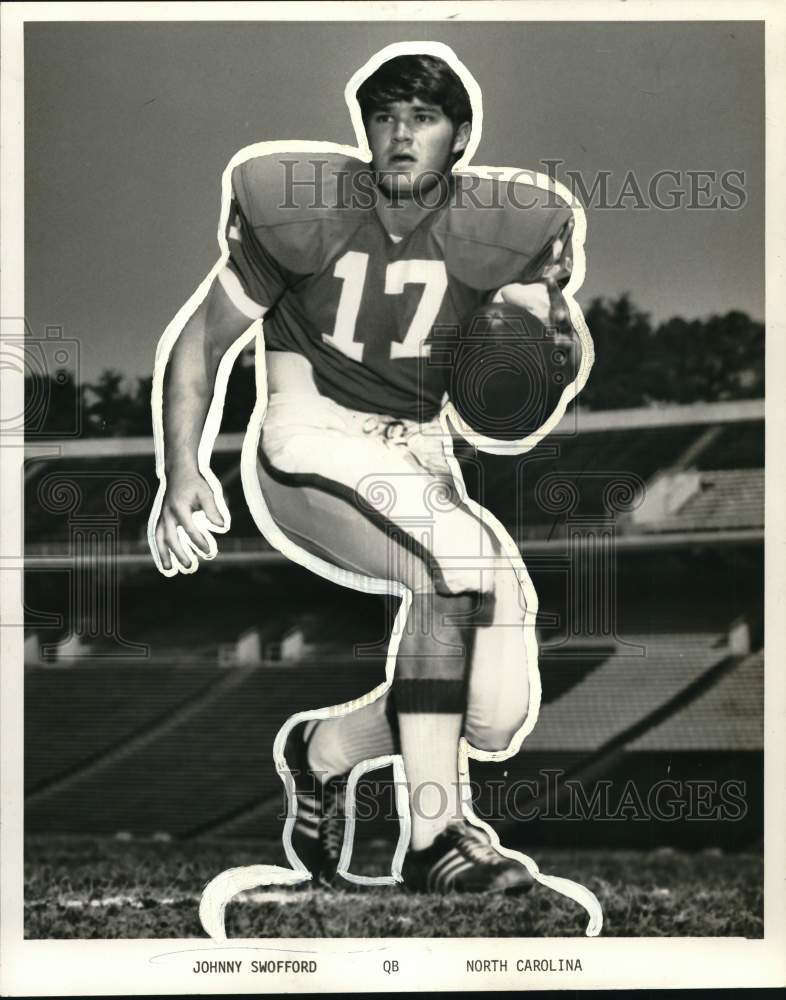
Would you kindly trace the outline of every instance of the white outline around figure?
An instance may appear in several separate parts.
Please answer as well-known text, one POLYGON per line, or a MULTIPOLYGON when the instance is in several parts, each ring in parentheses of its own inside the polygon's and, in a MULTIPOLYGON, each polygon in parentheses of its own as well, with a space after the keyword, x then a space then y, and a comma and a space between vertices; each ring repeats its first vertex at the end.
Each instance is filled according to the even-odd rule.
MULTIPOLYGON (((361 83, 385 61, 404 54, 427 54, 441 57, 457 72, 470 97, 474 117, 470 139, 453 172, 525 182, 555 193, 572 207, 574 267, 564 293, 573 326, 581 341, 581 363, 575 380, 564 388, 557 407, 538 431, 517 442, 501 442, 470 432, 449 402, 444 405, 439 418, 447 441, 446 452, 454 482, 465 503, 491 527, 525 594, 527 616, 533 624, 539 601, 517 546, 499 520, 466 495, 461 471, 450 445, 452 427, 478 449, 497 454, 524 454, 554 428, 585 383, 593 361, 593 345, 582 314, 573 296, 584 280, 586 220, 583 209, 565 187, 546 175, 513 168, 469 166, 481 137, 483 114, 481 88, 449 47, 437 42, 398 42, 379 50, 350 80, 344 92, 358 143, 356 147, 324 142, 277 141, 257 143, 241 150, 231 160, 222 177, 222 204, 218 235, 221 257, 162 334, 155 357, 152 402, 157 471, 161 484, 149 518, 148 538, 157 568, 166 576, 196 571, 196 554, 188 567, 173 559, 172 569, 163 569, 154 539, 166 484, 164 467, 163 392, 164 372, 174 343, 230 256, 224 231, 230 207, 232 169, 249 158, 276 153, 338 153, 368 162, 372 159, 356 94, 361 83)), ((229 374, 239 353, 255 339, 257 400, 245 437, 241 457, 241 479, 256 526, 269 542, 291 560, 334 582, 362 592, 396 595, 402 599, 388 646, 385 681, 361 698, 344 704, 298 713, 290 717, 274 739, 274 763, 287 791, 289 807, 282 840, 291 869, 266 864, 229 869, 216 877, 204 888, 199 915, 205 931, 216 941, 226 940, 225 907, 238 893, 264 886, 294 886, 312 878, 294 851, 291 840, 297 805, 294 781, 283 752, 289 731, 302 721, 342 716, 383 696, 392 684, 396 655, 411 601, 410 591, 400 582, 367 577, 339 568, 295 545, 277 526, 266 505, 257 475, 257 451, 268 398, 261 320, 257 319, 222 359, 199 447, 198 467, 212 489, 225 525, 212 525, 202 512, 196 512, 210 545, 208 558, 215 558, 217 547, 211 533, 228 531, 231 520, 219 482, 210 469, 210 458, 220 425, 229 374)), ((362 762, 351 770, 347 792, 347 822, 338 873, 354 883, 379 885, 400 882, 403 859, 409 839, 408 801, 400 792, 405 780, 402 757, 394 755, 362 762), (389 876, 363 877, 348 873, 354 837, 354 788, 361 773, 393 763, 401 832, 389 876)), ((469 760, 502 761, 516 754, 538 720, 541 694, 535 627, 525 629, 530 695, 526 718, 506 750, 486 751, 474 748, 462 736, 459 747, 459 774, 465 820, 485 831, 499 853, 523 863, 536 881, 580 903, 588 913, 587 936, 599 935, 603 920, 600 904, 592 892, 579 883, 541 873, 534 860, 520 852, 502 847, 494 830, 473 813, 469 796, 469 760)), ((181 537, 186 553, 194 548, 181 528, 181 537)))

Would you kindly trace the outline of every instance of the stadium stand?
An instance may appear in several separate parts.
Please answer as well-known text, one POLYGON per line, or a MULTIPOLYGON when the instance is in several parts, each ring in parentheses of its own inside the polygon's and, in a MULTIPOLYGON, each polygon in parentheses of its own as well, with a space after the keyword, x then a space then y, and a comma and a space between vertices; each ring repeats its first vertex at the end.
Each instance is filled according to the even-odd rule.
POLYGON ((26 675, 25 730, 29 735, 25 765, 25 791, 34 793, 89 765, 158 723, 195 698, 202 696, 220 680, 221 675, 211 666, 158 670, 114 663, 111 667, 78 665, 69 670, 66 678, 45 670, 31 670, 26 675))
POLYGON ((647 651, 642 657, 612 656, 555 701, 542 707, 538 723, 526 742, 529 750, 593 751, 612 742, 647 716, 672 700, 727 656, 727 651, 722 636, 710 633, 689 633, 678 635, 634 635, 629 638, 647 651))
MULTIPOLYGON (((73 443, 58 460, 32 459, 26 463, 25 486, 26 500, 25 536, 31 552, 57 553, 55 546, 68 544, 69 521, 107 518, 117 522, 119 540, 133 543, 136 550, 146 543, 147 520, 158 485, 150 441, 145 454, 126 453, 125 439, 115 439, 113 454, 100 454, 106 442, 100 439, 87 439, 88 455, 82 455, 73 443), (113 511, 107 492, 110 487, 121 490, 120 502, 124 488, 139 497, 132 510, 113 511), (73 509, 63 509, 69 487, 77 492, 73 509), (99 451, 97 457, 90 457, 89 450, 99 451)), ((229 480, 237 466, 237 455, 217 451, 212 467, 219 478, 229 480)))
MULTIPOLYGON (((634 520, 646 531, 714 531, 737 528, 763 528, 764 500, 764 469, 734 469, 696 472, 692 478, 691 489, 681 498, 673 510, 663 511, 660 516, 651 520, 634 516, 634 520)), ((673 491, 676 484, 672 478, 666 481, 673 491)))
POLYGON ((756 469, 764 469, 764 443, 763 424, 760 420, 728 426, 721 425, 717 427, 717 435, 694 461, 695 467, 701 470, 756 469))
POLYGON ((763 720, 762 716, 764 669, 764 655, 762 649, 750 655, 736 660, 714 685, 709 687, 694 700, 688 702, 631 742, 629 749, 636 751, 652 751, 667 747, 675 752, 686 751, 726 750, 732 747, 739 751, 761 751, 763 747, 763 720))
MULTIPOLYGON (((229 535, 218 537, 220 556, 194 576, 166 580, 154 570, 145 539, 147 517, 157 485, 150 439, 52 442, 60 456, 27 460, 27 634, 51 645, 75 635, 74 651, 90 650, 91 662, 63 658, 48 667, 35 658, 35 642, 26 643, 26 822, 28 832, 168 832, 175 836, 278 836, 284 797, 271 757, 274 734, 291 713, 360 696, 382 680, 386 638, 397 602, 337 588, 288 563, 260 537, 243 500, 238 464, 241 435, 220 435, 213 462, 234 520, 229 535), (103 634, 86 635, 72 603, 90 569, 75 562, 74 531, 97 521, 108 526, 102 558, 117 566, 116 620, 103 634), (109 485, 130 482, 125 508, 118 513, 106 505, 109 485), (136 663, 119 662, 116 633, 143 649, 136 663), (81 491, 80 506, 70 504, 69 481, 81 491)), ((761 835, 763 657, 763 403, 754 401, 579 414, 526 456, 488 456, 457 447, 470 492, 496 512, 518 539, 538 592, 542 703, 538 723, 518 756, 502 765, 474 765, 479 809, 497 780, 527 788, 522 800, 542 810, 536 821, 504 826, 512 839, 580 844, 588 838, 587 823, 556 825, 542 815, 550 772, 581 783, 588 796, 607 779, 617 788, 632 780, 645 789, 657 779, 740 781, 746 787, 745 815, 737 823, 628 822, 623 815, 591 825, 593 836, 619 842, 749 843, 761 835), (598 532, 607 533, 616 616, 574 624, 576 553, 596 554, 598 532)))
MULTIPOLYGON (((72 765, 60 782, 50 782, 28 796, 26 814, 28 829, 58 833, 79 832, 88 816, 91 832, 111 834, 122 829, 136 834, 164 830, 178 837, 190 834, 261 798, 281 797, 281 787, 273 767, 272 747, 275 734, 293 711, 319 708, 329 703, 340 703, 363 694, 382 676, 379 663, 376 670, 352 663, 326 677, 323 664, 300 666, 294 691, 289 668, 243 668, 213 673, 212 683, 196 697, 176 704, 165 701, 167 671, 141 668, 137 694, 129 703, 138 707, 140 699, 151 705, 145 726, 115 742, 102 756, 84 753, 80 770, 72 765)), ((82 727, 94 724, 88 699, 84 713, 75 700, 72 713, 59 716, 60 737, 74 733, 74 712, 82 727)), ((103 693, 99 687, 92 697, 92 706, 103 693)))
MULTIPOLYGON (((718 472, 763 469, 763 408, 758 400, 738 403, 613 412, 581 415, 581 434, 570 420, 525 456, 472 455, 457 445, 469 491, 491 508, 511 529, 533 538, 553 537, 554 512, 543 509, 537 485, 552 476, 575 484, 578 502, 573 514, 607 513, 603 495, 608 485, 627 473, 650 485, 661 473, 689 466, 703 471, 703 482, 743 495, 756 490, 759 480, 718 476, 718 472)), ((58 459, 29 459, 26 469, 26 534, 28 557, 50 560, 63 553, 69 537, 68 525, 75 515, 58 504, 57 491, 72 482, 83 498, 76 512, 79 518, 109 514, 105 493, 110 484, 129 482, 144 496, 135 511, 116 515, 120 554, 147 562, 146 525, 151 502, 158 487, 150 439, 115 439, 114 446, 103 438, 55 444, 63 454, 58 459)), ((220 435, 214 451, 213 468, 221 481, 233 521, 230 535, 221 539, 225 552, 270 549, 257 530, 246 505, 239 476, 239 451, 242 435, 220 435)), ((760 527, 764 520, 754 521, 756 495, 751 497, 749 520, 760 527)))

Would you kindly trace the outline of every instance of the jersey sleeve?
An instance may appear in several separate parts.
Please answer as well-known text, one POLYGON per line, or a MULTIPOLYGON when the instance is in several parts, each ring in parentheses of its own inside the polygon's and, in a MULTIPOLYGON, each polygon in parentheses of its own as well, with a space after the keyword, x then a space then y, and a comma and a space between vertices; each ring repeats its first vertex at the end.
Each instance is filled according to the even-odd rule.
POLYGON ((242 203, 246 200, 242 176, 236 168, 232 177, 232 198, 225 231, 229 254, 225 269, 220 276, 222 284, 235 305, 248 315, 255 318, 274 306, 292 282, 292 277, 260 240, 242 203))
POLYGON ((554 192, 530 183, 481 177, 466 173, 458 175, 455 201, 447 215, 441 234, 444 241, 445 257, 449 272, 465 284, 477 289, 498 289, 508 284, 538 282, 544 279, 546 269, 558 264, 557 280, 566 283, 570 274, 572 211, 569 205, 554 192))

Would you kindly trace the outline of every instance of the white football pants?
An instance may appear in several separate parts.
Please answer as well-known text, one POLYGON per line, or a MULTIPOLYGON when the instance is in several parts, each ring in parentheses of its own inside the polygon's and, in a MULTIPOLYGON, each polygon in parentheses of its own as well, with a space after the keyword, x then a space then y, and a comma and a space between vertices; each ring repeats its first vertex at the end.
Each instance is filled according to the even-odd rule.
POLYGON ((506 751, 527 718, 529 694, 527 647, 534 648, 534 615, 528 615, 518 568, 487 510, 467 500, 459 470, 455 482, 446 455, 452 452, 438 419, 422 426, 413 421, 351 410, 315 393, 272 393, 264 420, 257 466, 261 490, 272 519, 302 556, 317 556, 320 562, 309 567, 338 582, 346 582, 347 573, 402 583, 415 593, 432 590, 443 594, 478 593, 480 609, 468 624, 474 625, 465 731, 468 743, 480 750, 506 751), (334 574, 323 571, 324 562, 339 570, 334 574))

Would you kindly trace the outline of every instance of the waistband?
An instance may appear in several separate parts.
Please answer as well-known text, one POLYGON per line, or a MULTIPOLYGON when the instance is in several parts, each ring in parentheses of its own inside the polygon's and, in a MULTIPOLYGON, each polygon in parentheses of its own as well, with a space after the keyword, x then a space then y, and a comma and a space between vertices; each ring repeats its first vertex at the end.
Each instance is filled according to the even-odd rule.
POLYGON ((270 394, 265 420, 285 407, 296 407, 299 421, 310 423, 315 419, 339 419, 347 426, 358 432, 369 434, 380 434, 389 439, 403 438, 426 428, 437 429, 441 427, 438 416, 424 423, 408 418, 401 418, 386 414, 355 410, 344 406, 325 396, 316 393, 287 390, 270 394))

